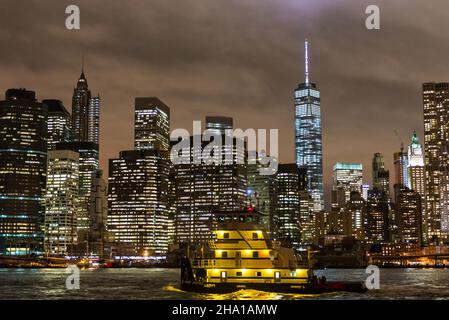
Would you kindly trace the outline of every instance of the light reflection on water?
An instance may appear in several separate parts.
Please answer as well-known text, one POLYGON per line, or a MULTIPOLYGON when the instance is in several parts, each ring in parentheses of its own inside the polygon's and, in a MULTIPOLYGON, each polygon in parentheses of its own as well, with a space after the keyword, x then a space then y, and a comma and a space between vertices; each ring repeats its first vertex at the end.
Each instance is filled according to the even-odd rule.
MULTIPOLYGON (((199 294, 185 292, 179 289, 179 283, 180 273, 179 269, 116 269, 82 270, 81 277, 80 290, 66 290, 65 283, 67 275, 64 269, 0 269, 0 299, 197 299, 220 300, 251 300, 310 299, 449 299, 449 269, 381 269, 381 290, 372 290, 365 294, 349 293, 331 293, 315 295, 271 293, 253 290, 242 290, 227 294, 199 294)), ((318 277, 325 275, 328 280, 365 281, 367 275, 364 269, 329 269, 315 271, 318 277)))

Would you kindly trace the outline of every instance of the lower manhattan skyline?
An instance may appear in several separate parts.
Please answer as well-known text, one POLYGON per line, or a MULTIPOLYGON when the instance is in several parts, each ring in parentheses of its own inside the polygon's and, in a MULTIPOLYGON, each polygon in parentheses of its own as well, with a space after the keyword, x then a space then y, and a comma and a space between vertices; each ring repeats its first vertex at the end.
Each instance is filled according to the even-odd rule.
POLYGON ((311 43, 311 77, 319 84, 322 96, 323 158, 325 191, 328 204, 331 186, 332 168, 336 162, 361 162, 364 166, 364 182, 371 184, 370 168, 373 152, 383 152, 387 169, 393 172, 393 153, 399 149, 401 141, 408 145, 412 131, 417 130, 419 137, 423 137, 422 83, 430 81, 441 82, 449 72, 449 67, 442 59, 449 46, 446 35, 434 31, 448 27, 449 21, 440 17, 445 1, 434 1, 431 7, 419 1, 409 1, 406 5, 378 1, 386 13, 382 18, 382 29, 371 32, 361 27, 360 11, 364 9, 363 4, 354 5, 354 1, 320 1, 312 3, 305 1, 283 1, 278 4, 272 1, 226 1, 194 1, 176 5, 176 1, 169 4, 162 1, 132 1, 133 5, 128 7, 123 1, 92 6, 88 1, 78 1, 82 9, 82 29, 69 33, 60 22, 59 12, 65 8, 65 3, 46 1, 46 6, 38 6, 34 2, 0 4, 5 24, 0 32, 5 40, 1 62, 4 77, 0 79, 0 88, 24 87, 36 91, 38 99, 60 99, 70 111, 73 86, 81 66, 81 56, 85 55, 85 69, 94 94, 100 92, 102 101, 100 144, 100 165, 107 172, 107 160, 116 157, 120 151, 129 148, 133 142, 133 99, 138 96, 158 96, 172 108, 171 128, 192 128, 192 120, 201 120, 206 114, 234 117, 235 128, 279 128, 279 148, 280 162, 294 162, 293 90, 303 79, 303 39, 308 38, 311 43), (133 24, 125 26, 120 22, 132 16, 133 24), (13 53, 26 51, 19 56, 13 53))
MULTIPOLYGON (((406 318, 419 307, 420 300, 449 300, 449 0, 95 0, 1 0, 0 7, 0 235, 0 302, 44 300, 113 303, 112 307, 93 307, 103 317, 149 313, 150 319, 161 312, 169 319, 253 318, 294 319, 305 309, 323 317, 341 315, 362 318, 371 307, 391 317, 394 309, 406 318), (361 305, 364 310, 357 313, 350 304, 361 305), (392 306, 402 300, 413 304, 392 306), (143 300, 141 313, 136 300, 143 300)), ((36 316, 36 309, 54 312, 54 308, 24 308, 36 316)), ((422 310, 438 311, 436 303, 422 310)))

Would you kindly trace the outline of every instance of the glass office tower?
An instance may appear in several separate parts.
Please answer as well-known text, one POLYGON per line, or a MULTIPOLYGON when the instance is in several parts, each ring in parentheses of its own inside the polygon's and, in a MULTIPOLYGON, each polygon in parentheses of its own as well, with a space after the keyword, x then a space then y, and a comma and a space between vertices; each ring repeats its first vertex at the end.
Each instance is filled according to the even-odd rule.
POLYGON ((298 166, 307 170, 308 190, 312 198, 313 204, 313 211, 318 212, 324 209, 323 165, 322 162, 322 129, 320 99, 320 92, 317 88, 316 84, 309 82, 309 75, 308 43, 306 40, 305 47, 305 83, 300 84, 294 92, 295 110, 295 141, 296 163, 298 166))
POLYGON ((13 255, 40 254, 43 250, 43 235, 44 203, 46 183, 47 151, 47 107, 36 100, 35 92, 22 89, 8 89, 4 101, 0 101, 0 254, 13 255))

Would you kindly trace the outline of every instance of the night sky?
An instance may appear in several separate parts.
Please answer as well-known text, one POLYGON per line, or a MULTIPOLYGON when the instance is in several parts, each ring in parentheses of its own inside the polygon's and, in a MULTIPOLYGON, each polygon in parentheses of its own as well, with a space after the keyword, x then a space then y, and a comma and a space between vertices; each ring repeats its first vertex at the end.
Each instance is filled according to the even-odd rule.
POLYGON ((317 83, 322 95, 323 141, 325 185, 330 188, 332 167, 337 162, 362 162, 365 170, 365 183, 371 183, 371 159, 375 152, 383 152, 393 179, 393 153, 399 149, 401 139, 408 145, 412 132, 416 129, 422 142, 422 116, 421 85, 428 81, 449 81, 449 0, 233 0, 95 0, 69 1, 55 0, 23 1, 1 0, 0 5, 0 91, 17 86, 37 91, 38 100, 50 98, 61 99, 70 111, 72 92, 81 71, 82 54, 86 56, 85 72, 92 94, 99 93, 102 99, 101 120, 101 166, 107 170, 107 159, 117 157, 119 151, 133 148, 133 109, 135 96, 157 96, 171 108, 171 127, 192 129, 192 120, 203 120, 206 115, 234 116, 235 127, 244 128, 280 128, 280 162, 294 162, 293 90, 303 79, 303 41, 308 37, 311 48, 311 80, 317 83), (81 10, 81 31, 70 31, 65 28, 65 7, 70 4, 78 4, 81 10), (365 27, 365 7, 375 3, 381 8, 381 31, 368 31, 365 27))

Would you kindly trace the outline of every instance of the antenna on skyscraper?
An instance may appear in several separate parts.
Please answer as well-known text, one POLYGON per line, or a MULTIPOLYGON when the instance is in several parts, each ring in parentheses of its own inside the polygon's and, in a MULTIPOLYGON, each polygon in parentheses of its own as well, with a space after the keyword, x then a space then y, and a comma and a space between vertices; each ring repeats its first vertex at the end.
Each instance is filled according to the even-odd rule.
POLYGON ((305 83, 308 84, 309 84, 309 65, 308 48, 308 41, 306 38, 305 43, 305 83))

